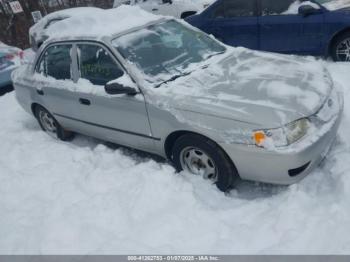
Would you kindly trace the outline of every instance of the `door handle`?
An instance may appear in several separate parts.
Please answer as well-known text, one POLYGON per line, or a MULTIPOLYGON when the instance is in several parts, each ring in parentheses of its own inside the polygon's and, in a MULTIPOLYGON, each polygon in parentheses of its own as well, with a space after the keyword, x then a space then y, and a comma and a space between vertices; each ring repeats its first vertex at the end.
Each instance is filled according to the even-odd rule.
POLYGON ((90 105, 91 104, 90 100, 82 98, 79 99, 80 104, 85 105, 90 105))
POLYGON ((159 11, 159 9, 157 8, 153 8, 152 11, 159 11))
POLYGON ((41 89, 36 89, 37 94, 43 96, 44 95, 44 91, 41 89))

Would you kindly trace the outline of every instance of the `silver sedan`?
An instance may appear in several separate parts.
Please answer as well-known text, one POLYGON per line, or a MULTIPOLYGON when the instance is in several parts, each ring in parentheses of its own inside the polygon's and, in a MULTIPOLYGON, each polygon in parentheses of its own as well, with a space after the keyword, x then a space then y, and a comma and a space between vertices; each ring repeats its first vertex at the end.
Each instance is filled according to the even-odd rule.
POLYGON ((204 178, 217 186, 221 191, 227 191, 233 187, 237 178, 279 184, 289 184, 297 182, 313 170, 325 156, 336 136, 343 109, 343 100, 323 66, 312 58, 301 58, 257 52, 241 48, 228 47, 185 23, 170 19, 152 18, 152 22, 99 36, 84 33, 71 35, 60 32, 60 38, 51 37, 43 44, 33 65, 20 68, 13 76, 17 99, 24 109, 36 117, 42 129, 49 134, 63 140, 70 140, 74 133, 80 133, 159 155, 170 160, 178 171, 184 170, 204 178))

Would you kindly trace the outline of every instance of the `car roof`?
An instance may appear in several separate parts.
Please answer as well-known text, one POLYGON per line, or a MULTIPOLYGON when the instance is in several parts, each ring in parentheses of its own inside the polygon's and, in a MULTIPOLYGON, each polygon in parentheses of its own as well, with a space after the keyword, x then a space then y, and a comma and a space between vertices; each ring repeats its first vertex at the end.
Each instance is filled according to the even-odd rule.
POLYGON ((46 35, 48 36, 47 41, 51 42, 55 41, 78 40, 100 40, 106 38, 110 38, 121 33, 129 31, 135 28, 142 27, 153 22, 164 19, 164 17, 155 15, 145 11, 138 7, 123 5, 114 9, 101 10, 95 13, 85 13, 77 14, 69 18, 60 21, 47 28, 46 35))

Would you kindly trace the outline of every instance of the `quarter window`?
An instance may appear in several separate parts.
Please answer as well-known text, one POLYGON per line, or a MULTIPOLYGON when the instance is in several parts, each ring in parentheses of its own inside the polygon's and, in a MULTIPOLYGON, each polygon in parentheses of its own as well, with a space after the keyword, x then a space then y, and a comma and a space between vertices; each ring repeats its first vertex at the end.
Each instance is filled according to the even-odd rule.
POLYGON ((38 72, 43 74, 46 76, 50 76, 58 80, 62 80, 71 79, 71 66, 72 62, 71 57, 71 53, 72 45, 55 45, 57 46, 52 46, 47 49, 42 57, 38 67, 38 72))
POLYGON ((120 78, 124 73, 116 63, 105 49, 99 46, 93 45, 78 45, 79 66, 81 78, 89 80, 92 84, 97 85, 104 85, 110 81, 120 78))
POLYGON ((223 0, 217 8, 215 12, 214 13, 214 17, 218 18, 223 17, 227 18, 238 17, 244 17, 255 16, 256 14, 256 0, 223 0))

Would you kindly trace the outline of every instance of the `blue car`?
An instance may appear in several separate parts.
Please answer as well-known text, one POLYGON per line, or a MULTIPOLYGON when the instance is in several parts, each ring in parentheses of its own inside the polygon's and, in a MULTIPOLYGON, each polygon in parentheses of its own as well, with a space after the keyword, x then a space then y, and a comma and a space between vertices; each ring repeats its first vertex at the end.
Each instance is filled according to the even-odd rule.
POLYGON ((0 88, 5 87, 11 84, 12 83, 11 76, 12 71, 22 64, 23 56, 23 51, 20 49, 3 44, 5 43, 0 42, 0 88))
POLYGON ((336 61, 350 61, 350 8, 339 8, 339 0, 311 0, 307 1, 295 0, 218 0, 200 14, 192 16, 186 19, 187 22, 209 34, 213 34, 216 38, 229 45, 246 47, 251 49, 289 54, 308 55, 331 57, 336 61))

